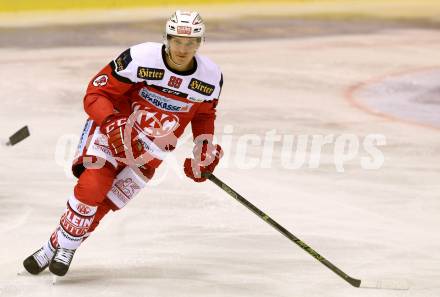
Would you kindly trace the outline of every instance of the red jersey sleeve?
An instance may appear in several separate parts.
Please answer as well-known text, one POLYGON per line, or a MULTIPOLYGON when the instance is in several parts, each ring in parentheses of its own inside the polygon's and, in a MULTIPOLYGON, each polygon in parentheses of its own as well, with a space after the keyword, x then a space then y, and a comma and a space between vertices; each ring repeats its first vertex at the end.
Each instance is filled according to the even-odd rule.
MULTIPOLYGON (((126 93, 130 90, 134 83, 128 79, 117 74, 116 65, 115 67, 116 62, 111 62, 98 73, 89 83, 84 100, 84 109, 91 119, 95 121, 99 126, 103 123, 105 119, 116 112, 121 112, 121 105, 124 105, 122 101, 127 101, 126 93)), ((127 65, 121 66, 121 61, 129 64, 131 60, 122 60, 123 55, 130 55, 129 51, 126 51, 120 55, 116 61, 119 61, 118 67, 122 67, 127 65)))
MULTIPOLYGON (((204 134, 212 136, 214 133, 214 124, 216 117, 216 106, 219 99, 214 99, 216 100, 201 103, 196 112, 196 113, 191 122, 193 137, 195 140, 199 136, 204 134)), ((205 137, 209 139, 209 136, 205 137)))
MULTIPOLYGON (((212 140, 215 128, 216 108, 218 103, 218 99, 215 99, 211 101, 206 101, 201 104, 198 108, 195 115, 191 121, 192 131, 194 140, 201 135, 206 135, 205 139, 206 138, 211 138, 208 140, 212 140)), ((222 74, 220 79, 219 86, 220 90, 218 96, 220 96, 223 85, 223 76, 222 74)))

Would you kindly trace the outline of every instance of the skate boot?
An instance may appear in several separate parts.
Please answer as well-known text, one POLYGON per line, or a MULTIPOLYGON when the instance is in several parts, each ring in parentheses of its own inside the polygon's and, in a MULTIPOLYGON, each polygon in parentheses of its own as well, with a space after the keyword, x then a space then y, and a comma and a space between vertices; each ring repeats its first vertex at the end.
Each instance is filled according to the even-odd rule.
POLYGON ((51 261, 49 266, 49 270, 54 274, 58 276, 64 276, 67 272, 73 259, 74 254, 76 250, 74 249, 69 249, 58 247, 55 252, 54 256, 51 261))
POLYGON ((42 247, 24 260, 23 263, 24 268, 30 273, 35 275, 38 274, 44 270, 49 266, 50 262, 53 257, 55 250, 51 245, 52 244, 48 243, 46 245, 42 247))

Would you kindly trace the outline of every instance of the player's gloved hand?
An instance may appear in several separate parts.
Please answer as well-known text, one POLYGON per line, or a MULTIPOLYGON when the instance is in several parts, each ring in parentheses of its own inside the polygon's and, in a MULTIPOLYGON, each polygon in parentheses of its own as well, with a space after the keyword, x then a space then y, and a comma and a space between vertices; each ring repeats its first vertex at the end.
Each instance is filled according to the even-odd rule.
POLYGON ((208 141, 203 141, 196 144, 193 151, 194 158, 189 158, 185 159, 184 166, 184 171, 187 177, 191 178, 196 182, 202 182, 206 180, 206 178, 202 177, 202 173, 209 172, 213 172, 219 161, 223 155, 223 152, 220 145, 214 145, 208 141))
POLYGON ((117 158, 127 158, 127 150, 131 147, 134 159, 135 158, 142 154, 143 148, 142 144, 137 140, 138 133, 136 129, 132 128, 129 139, 126 138, 125 130, 128 118, 122 115, 112 115, 104 121, 100 128, 102 133, 108 137, 108 141, 109 147, 112 152, 113 156, 117 158))

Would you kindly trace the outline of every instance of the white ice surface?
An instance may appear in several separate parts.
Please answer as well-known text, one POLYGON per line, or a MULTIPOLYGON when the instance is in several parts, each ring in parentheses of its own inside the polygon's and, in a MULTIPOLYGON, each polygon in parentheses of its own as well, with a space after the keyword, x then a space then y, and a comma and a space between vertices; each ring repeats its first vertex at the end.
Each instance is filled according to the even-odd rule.
MULTIPOLYGON (((211 183, 196 184, 171 170, 164 176, 165 167, 159 173, 160 183, 147 189, 124 209, 105 218, 96 233, 78 250, 68 275, 52 287, 50 274, 46 271, 40 276, 17 276, 22 260, 42 245, 55 227, 75 181, 65 176, 65 170, 57 164, 55 154, 57 141, 65 135, 79 135, 86 117, 82 110, 82 97, 88 80, 106 63, 124 49, 111 47, 38 50, 1 49, 0 53, 1 135, 5 137, 24 124, 29 124, 32 136, 15 147, 0 148, 0 296, 64 296, 192 296, 260 296, 288 297, 399 296, 440 297, 440 142, 439 131, 416 126, 371 115, 353 106, 346 98, 348 88, 358 83, 391 73, 436 65, 440 57, 440 37, 437 31, 391 31, 374 34, 303 39, 221 43, 206 43, 202 51, 222 66, 225 77, 224 89, 218 111, 218 133, 227 125, 233 125, 233 143, 228 162, 215 172, 219 177, 324 256, 353 277, 380 279, 408 279, 412 289, 403 292, 355 289, 263 222, 211 183), (360 165, 362 152, 344 166, 345 172, 337 172, 332 160, 333 145, 324 146, 320 167, 316 168, 285 169, 281 164, 281 143, 276 144, 271 166, 267 168, 240 169, 234 162, 239 137, 246 134, 262 135, 273 129, 279 134, 334 135, 349 133, 363 137, 372 133, 385 134, 387 145, 380 148, 385 156, 385 164, 379 170, 363 170, 360 165)), ((187 141, 175 155, 179 167, 191 148, 187 141)), ((248 146, 247 158, 262 156, 262 146, 248 146)))

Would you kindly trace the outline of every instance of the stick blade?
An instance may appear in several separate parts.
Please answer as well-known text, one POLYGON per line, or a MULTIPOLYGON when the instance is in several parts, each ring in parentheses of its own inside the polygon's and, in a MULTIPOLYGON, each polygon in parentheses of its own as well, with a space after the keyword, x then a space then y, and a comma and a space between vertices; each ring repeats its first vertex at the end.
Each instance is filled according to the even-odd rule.
POLYGON ((28 126, 24 126, 19 130, 9 137, 9 142, 8 140, 7 145, 11 145, 10 146, 14 145, 23 140, 29 136, 30 136, 30 132, 28 128, 28 126))
POLYGON ((409 282, 405 280, 362 280, 360 286, 360 288, 376 289, 395 290, 408 290, 410 286, 409 287, 409 282))

